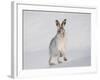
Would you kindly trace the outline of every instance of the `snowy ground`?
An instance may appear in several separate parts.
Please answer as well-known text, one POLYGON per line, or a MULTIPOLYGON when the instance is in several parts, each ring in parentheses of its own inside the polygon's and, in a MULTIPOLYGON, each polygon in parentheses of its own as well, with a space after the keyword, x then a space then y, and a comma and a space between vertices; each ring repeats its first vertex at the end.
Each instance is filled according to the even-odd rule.
POLYGON ((24 24, 23 33, 24 33, 23 36, 23 68, 26 69, 46 68, 63 67, 75 67, 86 66, 90 66, 91 62, 91 54, 90 50, 91 44, 91 25, 91 16, 90 14, 78 13, 73 13, 53 12, 37 11, 36 11, 28 10, 24 11, 24 19, 23 26, 24 24), (64 63, 51 66, 48 65, 49 53, 48 49, 46 49, 50 47, 49 46, 51 40, 56 34, 57 30, 56 30, 57 28, 55 24, 55 21, 56 19, 60 21, 60 24, 66 17, 67 21, 65 27, 64 27, 66 31, 66 41, 65 46, 66 44, 66 50, 69 50, 67 51, 66 52, 68 61, 64 63))
POLYGON ((77 50, 73 51, 68 51, 67 55, 68 61, 60 64, 49 66, 48 62, 49 56, 49 54, 47 50, 42 50, 31 52, 24 53, 23 66, 24 69, 32 69, 36 68, 34 69, 39 68, 47 68, 62 67, 77 67, 86 66, 90 66, 91 64, 91 55, 90 57, 91 53, 89 49, 84 49, 86 50, 82 50, 78 51, 80 50, 76 51, 77 50))

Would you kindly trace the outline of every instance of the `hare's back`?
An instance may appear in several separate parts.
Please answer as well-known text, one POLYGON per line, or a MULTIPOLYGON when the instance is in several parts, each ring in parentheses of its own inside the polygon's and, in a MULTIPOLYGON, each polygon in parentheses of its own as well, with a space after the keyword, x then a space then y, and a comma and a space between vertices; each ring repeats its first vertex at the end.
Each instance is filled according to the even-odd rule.
POLYGON ((51 41, 49 47, 52 47, 56 46, 56 37, 54 37, 51 41))

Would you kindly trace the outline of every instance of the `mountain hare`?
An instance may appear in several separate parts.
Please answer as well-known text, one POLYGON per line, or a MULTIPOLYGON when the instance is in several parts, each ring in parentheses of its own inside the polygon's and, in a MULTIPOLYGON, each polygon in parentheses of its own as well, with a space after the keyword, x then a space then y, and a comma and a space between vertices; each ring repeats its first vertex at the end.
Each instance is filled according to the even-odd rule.
POLYGON ((51 41, 49 47, 50 58, 49 58, 49 65, 53 65, 58 63, 62 63, 62 61, 59 60, 61 56, 63 58, 63 61, 67 61, 67 59, 65 55, 65 30, 64 27, 66 23, 66 19, 63 20, 61 24, 60 23, 58 20, 56 20, 56 26, 57 26, 57 33, 54 38, 51 41), (55 61, 52 61, 53 58, 55 59, 55 61), (55 62, 56 61, 56 62, 55 62))

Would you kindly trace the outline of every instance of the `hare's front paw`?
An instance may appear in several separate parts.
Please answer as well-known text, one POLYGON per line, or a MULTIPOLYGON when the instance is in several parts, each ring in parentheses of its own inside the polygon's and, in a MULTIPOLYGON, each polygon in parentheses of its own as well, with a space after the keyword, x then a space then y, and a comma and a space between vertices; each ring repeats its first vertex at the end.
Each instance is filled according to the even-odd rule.
POLYGON ((58 61, 58 63, 63 63, 63 61, 58 61))
POLYGON ((56 65, 56 63, 52 63, 54 62, 50 63, 48 64, 50 65, 56 65))
POLYGON ((58 59, 58 63, 63 63, 64 62, 63 57, 59 57, 58 59))

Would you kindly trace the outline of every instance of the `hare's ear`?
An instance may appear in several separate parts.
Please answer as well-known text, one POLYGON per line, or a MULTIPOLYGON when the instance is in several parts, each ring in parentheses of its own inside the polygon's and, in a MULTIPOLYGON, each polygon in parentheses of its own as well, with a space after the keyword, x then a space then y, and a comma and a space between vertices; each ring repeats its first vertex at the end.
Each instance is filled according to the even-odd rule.
POLYGON ((58 20, 56 20, 56 26, 59 27, 60 27, 60 24, 58 20))
POLYGON ((62 27, 66 25, 66 20, 65 18, 62 22, 61 27, 62 27))

